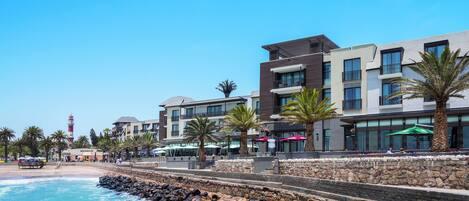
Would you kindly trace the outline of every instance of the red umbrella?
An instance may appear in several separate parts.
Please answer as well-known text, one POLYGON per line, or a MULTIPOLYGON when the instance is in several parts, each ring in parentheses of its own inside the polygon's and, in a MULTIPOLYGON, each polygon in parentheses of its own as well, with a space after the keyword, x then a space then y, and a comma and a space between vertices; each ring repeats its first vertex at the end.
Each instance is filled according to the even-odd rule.
POLYGON ((284 138, 280 141, 302 141, 307 139, 303 136, 299 135, 294 135, 296 136, 292 136, 287 138, 284 138))
POLYGON ((269 138, 266 136, 262 136, 264 137, 260 137, 255 140, 258 142, 268 142, 269 138))

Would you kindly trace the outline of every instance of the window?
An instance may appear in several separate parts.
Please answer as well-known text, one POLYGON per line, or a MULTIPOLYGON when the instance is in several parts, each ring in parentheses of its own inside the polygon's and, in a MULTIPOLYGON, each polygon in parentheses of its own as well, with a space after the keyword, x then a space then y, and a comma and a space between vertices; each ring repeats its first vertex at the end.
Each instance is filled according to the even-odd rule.
POLYGON ((430 95, 426 95, 428 96, 424 96, 424 102, 431 102, 435 101, 434 97, 430 95))
POLYGON ((150 125, 151 124, 143 124, 142 126, 144 127, 142 128, 143 132, 146 132, 148 129, 150 125))
POLYGON ((274 113, 277 114, 281 112, 283 106, 287 104, 290 100, 291 101, 295 99, 291 96, 279 96, 278 99, 278 106, 274 108, 274 113))
POLYGON ((329 62, 325 62, 327 63, 323 63, 323 85, 328 86, 330 86, 331 82, 331 63, 329 62))
POLYGON ((185 110, 186 114, 185 114, 187 118, 192 118, 192 117, 194 114, 194 108, 186 108, 185 110))
POLYGON ((425 52, 431 53, 433 54, 438 58, 440 57, 443 52, 445 48, 449 46, 449 44, 447 40, 443 41, 441 41, 424 44, 424 48, 425 52))
POLYGON ((361 78, 361 63, 360 58, 356 58, 354 59, 344 60, 344 64, 343 81, 347 81, 360 80, 361 78))
POLYGON ((178 121, 179 119, 179 110, 172 110, 172 114, 171 119, 173 121, 178 121))
POLYGON ((138 133, 138 126, 134 126, 133 131, 134 134, 138 133))
POLYGON ((395 93, 400 91, 400 86, 399 84, 391 83, 383 83, 382 86, 382 95, 380 98, 380 105, 387 105, 400 104, 402 103, 402 99, 403 98, 399 97, 390 98, 391 95, 395 93))
POLYGON ((158 127, 158 123, 152 123, 152 131, 157 131, 158 127))
POLYGON ((171 136, 179 136, 179 124, 172 124, 172 127, 171 136))
POLYGON ((305 79, 304 78, 305 71, 304 70, 302 71, 291 72, 285 73, 278 73, 277 76, 277 87, 280 88, 298 86, 303 86, 304 84, 305 79))
POLYGON ((256 114, 259 114, 260 110, 260 101, 256 101, 255 104, 255 110, 256 114))
POLYGON ((323 151, 330 151, 331 143, 331 133, 330 129, 323 129, 323 151))
POLYGON ((392 50, 388 51, 384 51, 382 52, 381 65, 381 74, 386 74, 399 73, 402 71, 401 66, 401 50, 392 50))
POLYGON ((355 87, 351 88, 345 88, 344 90, 344 94, 343 109, 346 110, 354 110, 361 109, 361 88, 359 87, 355 87))
POLYGON ((331 103, 331 89, 323 89, 322 95, 323 99, 329 98, 327 99, 329 100, 328 103, 331 103))
POLYGON ((217 105, 213 106, 208 106, 207 109, 207 115, 210 116, 216 116, 223 115, 222 108, 222 106, 220 105, 217 105))

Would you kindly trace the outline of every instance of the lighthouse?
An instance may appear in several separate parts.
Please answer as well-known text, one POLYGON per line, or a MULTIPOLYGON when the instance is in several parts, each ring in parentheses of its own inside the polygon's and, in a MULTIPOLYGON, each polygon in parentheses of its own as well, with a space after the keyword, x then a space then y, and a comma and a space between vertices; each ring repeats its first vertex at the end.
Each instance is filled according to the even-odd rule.
POLYGON ((74 124, 74 118, 72 114, 70 114, 68 118, 68 127, 67 140, 67 144, 70 149, 72 147, 74 136, 73 138, 74 124))

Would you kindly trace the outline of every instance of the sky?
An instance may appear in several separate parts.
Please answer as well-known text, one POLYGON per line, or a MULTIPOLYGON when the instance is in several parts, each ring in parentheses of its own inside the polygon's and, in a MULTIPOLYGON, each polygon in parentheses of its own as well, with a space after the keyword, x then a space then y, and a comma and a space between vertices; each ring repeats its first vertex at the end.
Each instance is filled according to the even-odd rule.
POLYGON ((41 126, 46 136, 60 129, 67 130, 67 116, 72 113, 75 117, 75 136, 88 135, 91 127, 98 131, 112 127, 112 123, 120 116, 134 116, 140 120, 158 119, 159 104, 170 97, 179 95, 188 96, 197 99, 221 98, 223 94, 215 89, 218 82, 227 79, 235 80, 239 88, 232 95, 246 95, 259 88, 259 64, 268 59, 268 53, 260 47, 267 44, 320 34, 324 34, 341 47, 368 43, 383 44, 441 34, 469 30, 468 1, 403 1, 366 1, 274 1, 270 0, 210 1, 206 0, 192 1, 166 1, 72 0, 68 1, 54 0, 28 1, 0 0, 0 127, 12 128, 19 137, 27 126, 41 126))

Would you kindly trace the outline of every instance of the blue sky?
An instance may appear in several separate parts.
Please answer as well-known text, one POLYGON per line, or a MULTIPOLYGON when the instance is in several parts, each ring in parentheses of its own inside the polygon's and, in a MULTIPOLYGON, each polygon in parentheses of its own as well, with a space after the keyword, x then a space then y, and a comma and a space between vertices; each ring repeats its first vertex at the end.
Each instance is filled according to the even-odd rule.
POLYGON ((215 88, 218 82, 227 78, 237 81, 239 88, 233 95, 246 95, 259 87, 259 63, 267 59, 267 52, 261 49, 261 45, 323 33, 342 47, 366 43, 382 44, 440 34, 469 30, 469 19, 467 15, 468 1, 462 1, 270 1, 84 1, 25 1, 3 0, 0 5, 0 127, 7 126, 21 134, 26 126, 36 125, 44 129, 46 136, 58 129, 66 130, 67 114, 74 113, 76 120, 76 135, 88 135, 91 128, 100 131, 122 115, 132 115, 141 120, 158 118, 158 104, 171 96, 184 95, 199 99, 223 97, 215 88))

